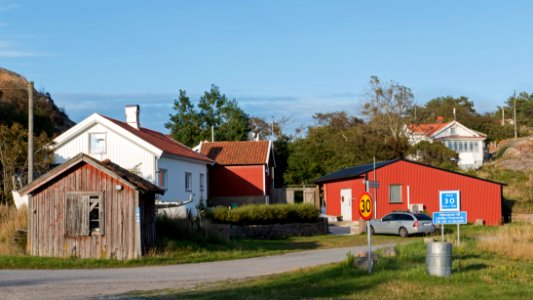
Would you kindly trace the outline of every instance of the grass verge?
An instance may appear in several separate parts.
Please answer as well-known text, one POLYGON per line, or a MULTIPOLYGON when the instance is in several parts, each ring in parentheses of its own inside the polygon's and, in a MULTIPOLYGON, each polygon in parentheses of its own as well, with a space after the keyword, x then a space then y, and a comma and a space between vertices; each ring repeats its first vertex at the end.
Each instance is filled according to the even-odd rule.
POLYGON ((166 299, 308 299, 322 298, 331 299, 485 299, 530 299, 533 294, 533 264, 486 252, 477 247, 474 239, 464 238, 462 248, 453 247, 453 269, 451 278, 432 277, 425 273, 425 245, 421 242, 398 246, 398 256, 381 258, 370 276, 366 271, 355 269, 345 262, 278 275, 238 282, 225 282, 186 291, 156 291, 131 295, 137 298, 166 299))

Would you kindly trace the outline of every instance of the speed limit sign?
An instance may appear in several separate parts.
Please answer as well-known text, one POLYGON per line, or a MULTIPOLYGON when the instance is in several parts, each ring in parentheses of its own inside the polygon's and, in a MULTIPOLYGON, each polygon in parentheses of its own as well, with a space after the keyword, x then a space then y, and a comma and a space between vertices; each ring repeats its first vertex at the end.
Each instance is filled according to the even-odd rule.
POLYGON ((366 192, 365 192, 361 195, 359 203, 359 213, 361 217, 365 220, 370 220, 372 216, 373 208, 373 202, 371 196, 366 192))

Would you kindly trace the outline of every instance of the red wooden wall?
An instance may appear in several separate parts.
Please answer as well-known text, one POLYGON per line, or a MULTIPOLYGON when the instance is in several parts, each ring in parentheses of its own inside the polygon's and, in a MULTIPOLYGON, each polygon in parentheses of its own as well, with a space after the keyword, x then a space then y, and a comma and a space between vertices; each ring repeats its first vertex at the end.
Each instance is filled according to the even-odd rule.
MULTIPOLYGON (((264 169, 262 165, 246 166, 226 166, 216 165, 209 170, 209 197, 254 196, 260 196, 264 195, 263 186, 263 175, 264 169)), ((269 184, 267 183, 267 189, 269 184)), ((269 190, 267 192, 268 195, 269 190)))
MULTIPOLYGON (((410 187, 410 204, 424 203, 427 213, 431 216, 433 212, 439 211, 439 190, 459 190, 461 199, 461 211, 467 211, 468 221, 473 223, 476 219, 483 219, 487 225, 496 225, 501 223, 502 214, 501 209, 502 194, 501 185, 478 179, 418 164, 401 160, 376 170, 376 180, 380 182, 380 188, 376 189, 377 197, 377 218, 381 218, 386 214, 396 210, 407 210, 407 186, 410 187), (402 184, 402 203, 389 203, 389 184, 402 184)), ((327 208, 325 212, 329 215, 341 215, 340 200, 340 189, 352 188, 353 206, 353 218, 358 220, 358 199, 364 190, 363 177, 326 183, 323 186, 327 208)), ((369 180, 374 180, 373 172, 368 173, 369 180)), ((374 189, 370 189, 370 194, 374 197, 374 189)))

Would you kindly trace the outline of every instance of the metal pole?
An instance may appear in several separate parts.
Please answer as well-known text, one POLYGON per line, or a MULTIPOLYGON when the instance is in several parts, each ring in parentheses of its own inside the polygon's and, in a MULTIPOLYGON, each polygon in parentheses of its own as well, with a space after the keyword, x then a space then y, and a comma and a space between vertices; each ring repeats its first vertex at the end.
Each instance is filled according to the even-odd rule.
MULTIPOLYGON (((378 218, 377 217, 377 197, 376 188, 374 185, 374 219, 378 218)), ((374 183, 375 185, 377 181, 376 176, 376 159, 374 155, 373 160, 373 180, 376 182, 374 183)))
POLYGON ((367 222, 367 232, 368 250, 368 273, 371 274, 372 265, 371 250, 371 239, 370 224, 368 220, 367 222))
POLYGON ((460 245, 460 224, 457 224, 457 244, 459 248, 460 245))
POLYGON ((441 224, 441 241, 444 242, 444 224, 441 224))
POLYGON ((34 84, 31 80, 28 84, 28 141, 28 183, 31 183, 33 180, 33 163, 34 159, 33 150, 34 147, 33 142, 34 122, 33 117, 33 92, 34 84))
POLYGON ((516 109, 516 91, 514 91, 513 100, 513 110, 514 128, 514 138, 517 139, 517 126, 516 109))

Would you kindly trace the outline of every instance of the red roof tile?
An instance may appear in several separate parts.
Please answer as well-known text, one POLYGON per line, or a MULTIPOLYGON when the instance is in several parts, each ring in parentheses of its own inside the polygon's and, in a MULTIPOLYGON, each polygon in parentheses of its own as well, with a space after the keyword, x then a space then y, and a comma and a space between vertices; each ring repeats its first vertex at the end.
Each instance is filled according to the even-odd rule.
POLYGON ((199 160, 205 162, 212 163, 213 161, 204 155, 196 152, 184 145, 174 140, 168 136, 156 131, 141 127, 137 129, 125 123, 112 118, 106 116, 102 116, 117 125, 135 135, 150 144, 151 144, 157 148, 161 149, 164 153, 190 159, 199 160))
POLYGON ((200 152, 222 165, 262 165, 266 163, 269 151, 269 141, 235 141, 231 142, 202 142, 200 152))
POLYGON ((434 133, 441 129, 449 124, 450 123, 431 123, 429 124, 417 124, 419 125, 412 124, 408 125, 408 129, 414 133, 418 133, 425 134, 425 135, 430 136, 434 133))

